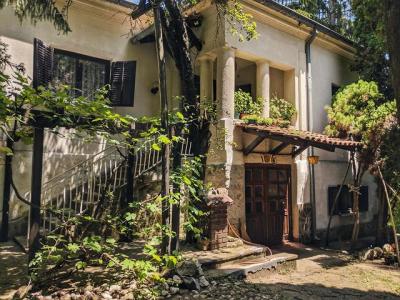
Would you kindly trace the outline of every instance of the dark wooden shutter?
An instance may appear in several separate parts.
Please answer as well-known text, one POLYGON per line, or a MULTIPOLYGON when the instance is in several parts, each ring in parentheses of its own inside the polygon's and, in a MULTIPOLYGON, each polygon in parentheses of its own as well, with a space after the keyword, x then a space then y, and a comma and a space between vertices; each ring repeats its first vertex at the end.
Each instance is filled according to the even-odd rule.
MULTIPOLYGON (((333 204, 334 200, 339 189, 339 186, 332 186, 328 187, 328 215, 330 214, 333 204)), ((341 192, 337 201, 335 209, 333 213, 334 215, 338 215, 340 210, 340 205, 341 199, 344 193, 344 192, 343 188, 341 192)))
POLYGON ((119 62, 113 62, 111 66, 111 74, 110 85, 111 83, 110 97, 113 106, 133 106, 134 104, 135 81, 136 65, 136 61, 121 61, 119 62))
POLYGON ((359 207, 359 209, 360 212, 364 212, 368 211, 369 204, 368 190, 368 186, 361 186, 360 189, 359 207))
POLYGON ((33 81, 33 85, 36 89, 39 86, 46 86, 50 83, 52 79, 54 55, 54 48, 50 47, 45 44, 40 40, 35 38, 34 41, 34 60, 33 81))
MULTIPOLYGON (((344 214, 347 213, 349 208, 352 208, 352 197, 350 192, 348 186, 343 186, 338 198, 334 212, 334 215, 344 214)), ((329 216, 335 198, 340 188, 340 185, 336 186, 334 186, 328 187, 328 214, 329 216)))

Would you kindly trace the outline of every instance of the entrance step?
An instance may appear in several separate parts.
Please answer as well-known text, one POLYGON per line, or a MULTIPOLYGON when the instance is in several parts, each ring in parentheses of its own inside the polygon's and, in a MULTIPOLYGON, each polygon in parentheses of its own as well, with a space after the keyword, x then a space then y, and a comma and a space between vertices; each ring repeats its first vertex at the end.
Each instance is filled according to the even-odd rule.
POLYGON ((183 255, 185 259, 197 259, 202 266, 203 270, 214 269, 218 268, 225 265, 233 262, 237 262, 248 259, 264 258, 270 253, 267 247, 260 245, 249 245, 245 244, 238 247, 230 248, 226 248, 215 250, 210 251, 186 250, 183 255))
POLYGON ((254 278, 262 276, 266 276, 269 274, 280 270, 285 271, 290 271, 296 269, 296 261, 298 257, 296 254, 284 253, 280 253, 272 255, 266 257, 250 258, 245 259, 238 261, 231 261, 230 263, 226 263, 213 269, 206 270, 205 274, 207 278, 215 279, 224 277, 245 278, 254 278))

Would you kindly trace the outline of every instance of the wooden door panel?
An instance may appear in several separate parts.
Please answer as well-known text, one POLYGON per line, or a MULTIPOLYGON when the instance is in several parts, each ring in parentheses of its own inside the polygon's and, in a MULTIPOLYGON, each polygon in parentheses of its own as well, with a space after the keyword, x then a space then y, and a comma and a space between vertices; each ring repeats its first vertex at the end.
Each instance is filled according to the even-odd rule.
POLYGON ((267 245, 282 244, 283 237, 287 238, 289 231, 289 212, 288 205, 290 178, 290 169, 284 166, 283 168, 277 165, 271 166, 262 165, 252 166, 246 166, 245 177, 246 186, 245 191, 247 230, 250 237, 254 242, 267 245))

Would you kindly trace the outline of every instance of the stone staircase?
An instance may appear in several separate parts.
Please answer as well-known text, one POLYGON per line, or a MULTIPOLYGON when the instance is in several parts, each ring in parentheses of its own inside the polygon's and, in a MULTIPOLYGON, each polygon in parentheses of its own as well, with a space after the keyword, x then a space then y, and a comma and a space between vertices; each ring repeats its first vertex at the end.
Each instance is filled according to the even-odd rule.
MULTIPOLYGON (((159 180, 159 166, 161 162, 161 153, 152 147, 157 141, 158 135, 150 138, 139 139, 133 151, 133 161, 131 165, 132 182, 127 182, 129 163, 127 151, 112 146, 94 154, 89 158, 79 163, 62 173, 43 183, 41 194, 41 206, 47 209, 41 211, 40 235, 45 235, 56 231, 70 218, 78 215, 87 214, 92 215, 96 207, 101 204, 105 196, 112 194, 112 204, 115 209, 124 203, 128 185, 133 183, 132 191, 139 197, 154 190, 159 180)), ((25 217, 27 221, 27 235, 14 237, 15 241, 25 250, 29 236, 30 212, 25 217)), ((191 145, 188 139, 185 139, 181 147, 181 154, 186 157, 191 155, 191 145)), ((26 193, 25 199, 30 199, 30 193, 26 193)))
POLYGON ((270 253, 269 248, 261 245, 249 245, 243 244, 240 246, 210 251, 198 251, 191 253, 187 253, 184 257, 191 258, 197 258, 203 269, 207 278, 210 279, 216 279, 224 277, 245 278, 252 278, 260 276, 265 276, 271 273, 282 270, 286 272, 296 269, 296 260, 298 259, 298 255, 285 252, 273 252, 271 256, 270 253))

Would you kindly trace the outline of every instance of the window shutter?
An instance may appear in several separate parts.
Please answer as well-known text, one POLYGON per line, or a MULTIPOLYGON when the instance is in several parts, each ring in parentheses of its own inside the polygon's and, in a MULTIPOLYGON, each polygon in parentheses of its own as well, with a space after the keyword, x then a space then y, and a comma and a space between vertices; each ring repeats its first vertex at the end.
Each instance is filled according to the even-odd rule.
POLYGON ((133 106, 134 102, 135 81, 136 69, 136 61, 122 61, 118 62, 113 62, 111 68, 111 78, 110 82, 111 86, 110 93, 110 97, 113 106, 133 106))
POLYGON ((33 82, 33 86, 36 88, 40 86, 47 86, 52 80, 54 48, 50 47, 45 44, 40 40, 35 38, 34 41, 34 61, 33 82))
POLYGON ((360 212, 364 212, 368 211, 369 206, 368 191, 368 186, 361 186, 360 189, 359 207, 359 209, 360 212))

